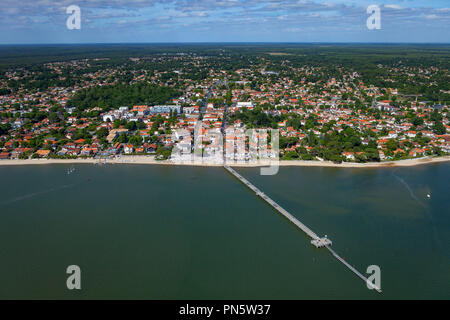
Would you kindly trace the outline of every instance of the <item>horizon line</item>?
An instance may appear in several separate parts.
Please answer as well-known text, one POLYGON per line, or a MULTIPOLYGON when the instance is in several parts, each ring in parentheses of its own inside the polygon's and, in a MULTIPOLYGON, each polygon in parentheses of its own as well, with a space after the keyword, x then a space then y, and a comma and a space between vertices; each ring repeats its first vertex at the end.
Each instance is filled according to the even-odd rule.
POLYGON ((312 44, 324 44, 333 45, 352 44, 375 45, 445 45, 450 45, 450 42, 360 42, 356 41, 340 42, 313 41, 305 42, 291 42, 287 41, 283 42, 267 41, 269 42, 251 41, 226 41, 222 42, 212 41, 198 41, 186 42, 180 41, 182 42, 85 42, 63 43, 0 43, 0 46, 24 46, 67 45, 168 45, 191 44, 312 44))

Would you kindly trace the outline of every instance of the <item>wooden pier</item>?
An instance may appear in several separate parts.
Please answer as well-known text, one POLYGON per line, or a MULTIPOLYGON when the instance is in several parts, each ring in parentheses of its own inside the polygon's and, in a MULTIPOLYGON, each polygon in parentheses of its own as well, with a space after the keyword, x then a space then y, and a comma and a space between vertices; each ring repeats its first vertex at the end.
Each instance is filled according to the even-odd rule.
POLYGON ((342 263, 348 268, 365 282, 366 282, 368 286, 380 293, 382 292, 381 288, 378 287, 371 282, 363 275, 352 266, 348 263, 342 258, 333 250, 328 246, 325 247, 331 252, 331 253, 334 257, 342 263))
POLYGON ((225 165, 224 164, 224 168, 239 180, 243 183, 250 189, 255 192, 256 195, 260 197, 285 217, 295 225, 299 228, 311 238, 311 244, 318 248, 325 247, 331 252, 334 257, 367 283, 367 285, 381 293, 381 289, 373 284, 364 276, 331 249, 332 241, 326 237, 321 238, 309 228, 288 212, 246 179, 229 166, 225 165))
POLYGON ((312 230, 302 223, 274 201, 246 179, 230 167, 225 165, 224 168, 237 178, 249 188, 255 192, 255 194, 259 196, 299 228, 311 238, 312 238, 311 243, 312 244, 317 247, 323 247, 327 245, 332 245, 332 241, 325 237, 321 238, 315 234, 312 230))

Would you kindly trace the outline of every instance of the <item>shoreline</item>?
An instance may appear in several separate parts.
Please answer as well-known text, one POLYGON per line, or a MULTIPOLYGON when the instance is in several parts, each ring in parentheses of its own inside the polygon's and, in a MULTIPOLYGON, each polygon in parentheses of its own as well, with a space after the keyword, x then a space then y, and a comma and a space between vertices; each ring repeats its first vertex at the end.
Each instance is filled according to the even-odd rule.
MULTIPOLYGON (((398 167, 409 167, 427 164, 440 163, 450 161, 450 156, 444 156, 431 158, 431 157, 411 159, 393 161, 370 163, 361 163, 345 162, 338 164, 327 161, 282 160, 279 161, 279 167, 288 166, 321 167, 348 168, 375 168, 398 167)), ((154 156, 121 156, 123 157, 104 160, 100 160, 102 164, 136 164, 159 165, 186 166, 217 167, 224 166, 219 163, 197 162, 188 161, 180 162, 176 162, 169 160, 159 161, 155 160, 154 156)), ((48 159, 4 160, 0 160, 0 166, 40 165, 63 164, 100 164, 99 159, 87 158, 89 159, 48 159)), ((254 163, 236 162, 226 164, 231 167, 265 167, 270 165, 271 161, 259 161, 254 163)))

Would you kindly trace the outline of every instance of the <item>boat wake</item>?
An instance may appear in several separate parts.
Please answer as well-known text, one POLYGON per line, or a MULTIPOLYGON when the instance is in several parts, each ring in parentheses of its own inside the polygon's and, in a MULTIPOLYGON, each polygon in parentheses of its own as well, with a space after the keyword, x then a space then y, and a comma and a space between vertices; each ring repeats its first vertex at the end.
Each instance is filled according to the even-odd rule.
POLYGON ((31 193, 18 197, 11 199, 5 202, 2 202, 1 205, 7 205, 21 201, 40 195, 49 193, 69 188, 75 186, 75 184, 67 184, 69 185, 64 185, 46 190, 33 193, 31 193))
POLYGON ((410 194, 411 197, 422 207, 423 207, 427 215, 432 227, 434 239, 439 249, 442 249, 442 244, 440 240, 438 232, 435 221, 431 212, 428 206, 424 203, 417 197, 412 189, 406 181, 395 173, 395 171, 392 172, 393 176, 404 185, 410 194))

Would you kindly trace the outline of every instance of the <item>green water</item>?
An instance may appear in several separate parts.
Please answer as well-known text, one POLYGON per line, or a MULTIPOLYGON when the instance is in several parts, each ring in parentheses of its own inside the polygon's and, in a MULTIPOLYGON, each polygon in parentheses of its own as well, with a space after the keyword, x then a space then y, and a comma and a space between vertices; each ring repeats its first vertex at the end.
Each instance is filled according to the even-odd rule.
POLYGON ((314 249, 306 236, 222 168, 177 167, 133 165, 77 165, 74 173, 67 175, 68 165, 0 167, 0 298, 63 299, 313 299, 389 299, 450 298, 450 220, 449 191, 450 163, 400 169, 352 169, 283 167, 277 176, 260 176, 257 168, 237 170, 319 235, 327 234, 333 241, 333 249, 364 274, 368 265, 380 265, 382 294, 367 289, 365 283, 336 260, 324 249, 314 249), (79 265, 82 271, 80 292, 66 289, 66 268, 70 265, 79 265))

